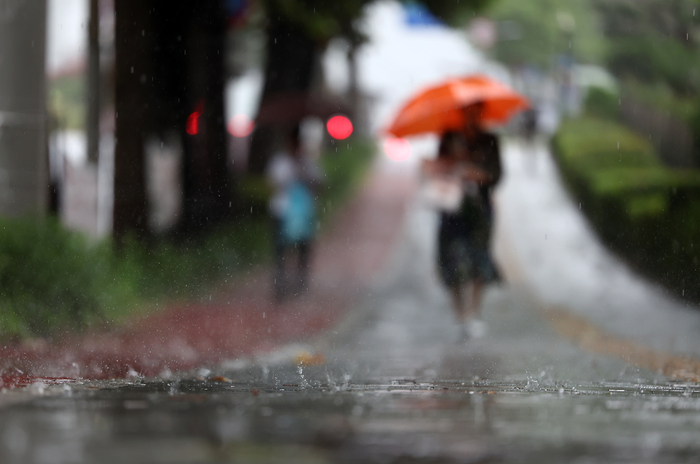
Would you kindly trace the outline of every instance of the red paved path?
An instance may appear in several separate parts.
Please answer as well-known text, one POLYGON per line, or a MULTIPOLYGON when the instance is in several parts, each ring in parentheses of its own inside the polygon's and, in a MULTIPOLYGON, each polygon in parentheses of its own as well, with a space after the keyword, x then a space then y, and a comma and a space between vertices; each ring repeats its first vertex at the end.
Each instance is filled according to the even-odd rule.
POLYGON ((154 376, 167 370, 174 371, 186 370, 271 349, 282 344, 305 339, 335 324, 353 307, 353 303, 385 261, 402 223, 407 202, 415 187, 410 177, 375 170, 354 198, 320 237, 313 260, 311 290, 305 295, 277 307, 270 302, 270 270, 258 271, 214 296, 211 302, 180 305, 136 320, 115 332, 91 333, 57 344, 40 344, 34 347, 5 347, 0 350, 0 387, 26 384, 36 378, 119 378, 134 374, 154 376))

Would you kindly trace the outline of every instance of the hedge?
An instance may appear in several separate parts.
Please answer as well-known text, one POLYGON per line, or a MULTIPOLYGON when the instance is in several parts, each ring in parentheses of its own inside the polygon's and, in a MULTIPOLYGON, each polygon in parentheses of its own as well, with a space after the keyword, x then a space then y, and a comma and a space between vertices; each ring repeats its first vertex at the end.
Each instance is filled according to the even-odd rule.
POLYGON ((700 171, 671 169, 662 165, 656 156, 650 142, 643 137, 611 121, 588 118, 566 121, 553 139, 553 151, 566 183, 604 242, 638 271, 659 282, 679 296, 694 301, 700 301, 700 171))

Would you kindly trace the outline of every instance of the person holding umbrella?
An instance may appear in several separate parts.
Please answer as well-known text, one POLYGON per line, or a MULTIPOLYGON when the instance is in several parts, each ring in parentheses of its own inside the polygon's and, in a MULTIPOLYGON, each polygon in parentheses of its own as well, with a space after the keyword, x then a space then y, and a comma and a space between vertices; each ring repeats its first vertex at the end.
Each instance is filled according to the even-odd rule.
POLYGON ((490 192, 501 176, 498 142, 494 136, 483 131, 478 123, 483 104, 478 102, 465 108, 465 127, 463 131, 449 131, 442 135, 437 160, 423 162, 423 173, 429 180, 450 178, 459 190, 459 201, 450 200, 451 205, 437 205, 440 212, 438 234, 437 261, 440 278, 449 289, 455 314, 460 327, 460 340, 483 335, 486 326, 480 318, 480 310, 484 284, 498 279, 498 273, 489 253, 489 248, 492 225, 492 210, 490 192))
POLYGON ((527 100, 506 86, 485 76, 477 75, 459 79, 452 79, 424 90, 408 101, 394 120, 387 132, 398 137, 434 132, 442 134, 438 159, 423 163, 423 172, 429 181, 440 179, 445 203, 440 207, 440 223, 438 235, 438 268, 442 279, 449 290, 463 339, 484 334, 485 325, 479 317, 484 284, 499 279, 498 273, 489 252, 493 213, 491 194, 501 175, 500 149, 497 138, 485 130, 486 124, 505 122, 518 111, 528 107, 527 100), (453 187, 445 188, 444 179, 451 179, 453 187))
MULTIPOLYGON (((469 335, 479 336, 484 333, 485 327, 480 314, 484 283, 499 281, 499 275, 490 253, 490 242, 493 226, 493 215, 492 192, 501 177, 501 159, 498 139, 492 134, 485 131, 482 124, 484 108, 484 103, 480 101, 463 108, 465 121, 463 132, 466 142, 466 159, 471 168, 464 177, 466 182, 465 197, 460 212, 465 228, 464 232, 469 252, 465 258, 466 265, 471 267, 468 283, 470 293, 469 298, 463 295, 461 304, 465 304, 464 317, 469 323, 469 335), (469 185, 473 193, 469 195, 469 185)), ((463 321, 462 326, 463 336, 468 334, 463 321)))

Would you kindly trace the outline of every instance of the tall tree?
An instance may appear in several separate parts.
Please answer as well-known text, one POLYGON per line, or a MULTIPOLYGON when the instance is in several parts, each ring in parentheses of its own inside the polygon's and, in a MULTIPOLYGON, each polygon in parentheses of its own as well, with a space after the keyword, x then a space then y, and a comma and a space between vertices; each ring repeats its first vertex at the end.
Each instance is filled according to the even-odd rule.
POLYGON ((146 124, 145 111, 148 94, 145 85, 150 69, 150 61, 148 57, 150 32, 149 9, 148 2, 135 0, 115 1, 115 101, 116 135, 114 185, 113 230, 115 239, 119 244, 129 232, 133 233, 144 239, 148 231, 144 145, 146 124))
POLYGON ((164 138, 173 133, 179 138, 183 153, 182 181, 184 205, 180 230, 192 234, 224 216, 228 210, 229 196, 226 156, 224 109, 224 46, 225 18, 220 2, 215 1, 199 3, 186 1, 146 0, 121 0, 116 3, 116 88, 117 142, 115 164, 114 234, 117 240, 130 231, 141 237, 148 236, 144 143, 150 135, 164 138))
POLYGON ((88 58, 87 81, 87 114, 86 121, 87 149, 87 158, 92 163, 97 163, 99 154, 99 140, 100 132, 99 128, 100 108, 100 56, 99 33, 99 0, 89 0, 88 37, 88 58))

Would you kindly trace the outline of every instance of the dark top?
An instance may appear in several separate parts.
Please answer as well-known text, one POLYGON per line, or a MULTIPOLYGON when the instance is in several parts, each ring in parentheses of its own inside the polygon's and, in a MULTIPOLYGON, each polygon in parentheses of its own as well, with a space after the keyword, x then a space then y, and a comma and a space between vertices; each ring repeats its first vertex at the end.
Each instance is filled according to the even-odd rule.
POLYGON ((484 132, 479 132, 472 138, 467 140, 467 145, 470 159, 476 165, 491 175, 491 180, 487 183, 480 186, 485 195, 490 196, 491 191, 495 185, 499 182, 502 174, 499 143, 497 137, 492 134, 484 132))

